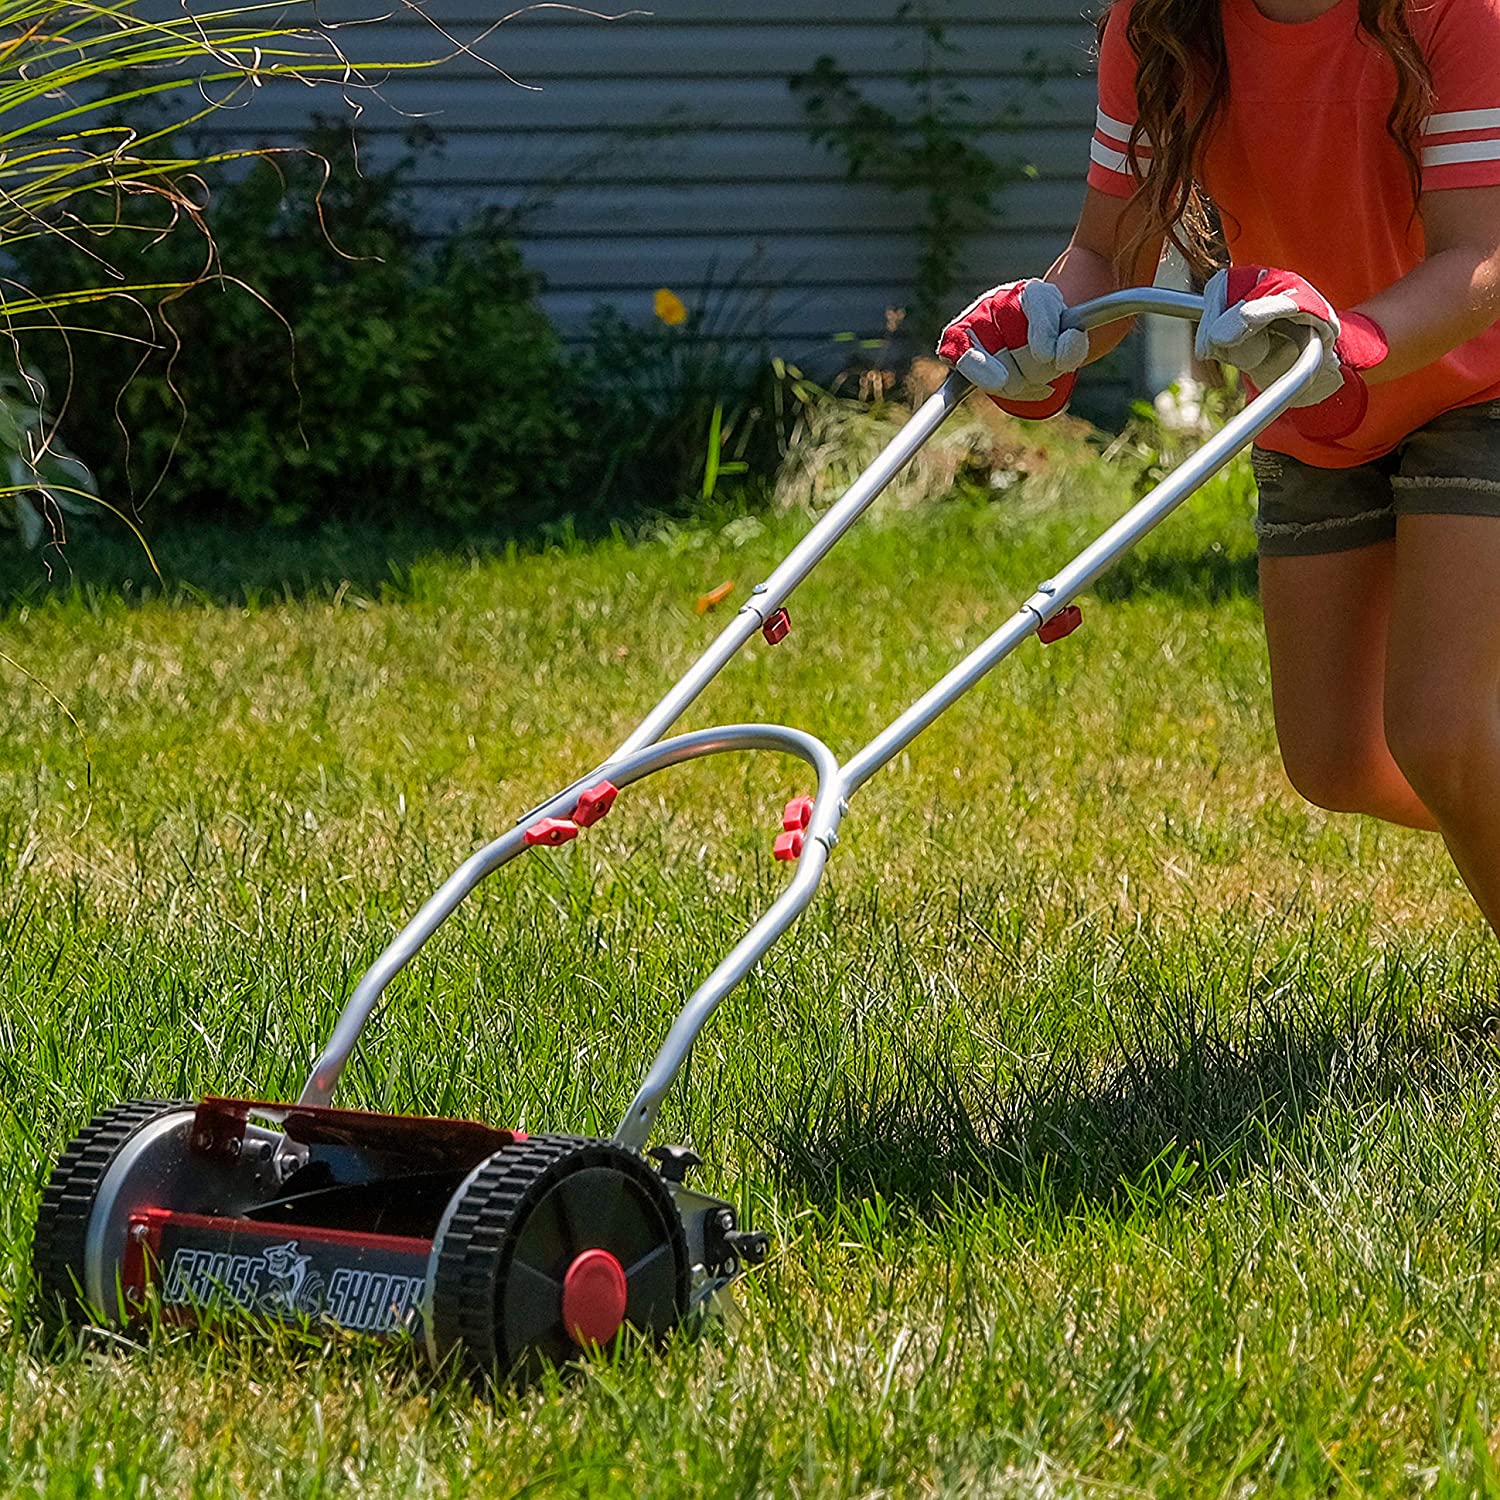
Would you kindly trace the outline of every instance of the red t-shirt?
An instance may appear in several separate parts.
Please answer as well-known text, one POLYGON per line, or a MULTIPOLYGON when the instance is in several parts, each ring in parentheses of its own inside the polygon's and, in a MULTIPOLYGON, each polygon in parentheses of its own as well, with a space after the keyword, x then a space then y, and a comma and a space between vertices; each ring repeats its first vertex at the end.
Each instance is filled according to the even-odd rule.
MULTIPOLYGON (((1396 90, 1395 68, 1379 45, 1358 30, 1358 0, 1341 0, 1315 20, 1291 25, 1266 18, 1251 0, 1221 0, 1230 78, 1228 101, 1210 135, 1199 170, 1201 183, 1220 210, 1233 262, 1292 270, 1304 276, 1339 308, 1351 308, 1393 284, 1422 262, 1425 247, 1405 160, 1386 127, 1396 90)), ((1410 8, 1413 31, 1431 70, 1436 101, 1421 138, 1424 192, 1500 185, 1500 0, 1430 0, 1410 8)), ((1322 468, 1344 468, 1373 460, 1444 411, 1500 397, 1500 329, 1498 324, 1429 367, 1371 389, 1368 416, 1354 435, 1335 443, 1310 442, 1279 422, 1264 444, 1322 468)), ((1115 197, 1129 197, 1136 188, 1125 153, 1136 117, 1135 60, 1124 32, 1131 0, 1118 0, 1111 10, 1100 56, 1098 129, 1093 142, 1089 184, 1115 197)), ((1149 141, 1138 144, 1141 167, 1149 172, 1149 141)))

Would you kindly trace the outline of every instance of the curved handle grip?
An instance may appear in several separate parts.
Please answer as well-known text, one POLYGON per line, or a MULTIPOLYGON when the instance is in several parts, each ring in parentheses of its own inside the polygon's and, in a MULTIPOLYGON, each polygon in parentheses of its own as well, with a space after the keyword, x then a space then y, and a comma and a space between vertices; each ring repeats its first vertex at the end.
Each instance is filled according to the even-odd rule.
MULTIPOLYGON (((1202 295, 1152 287, 1123 290, 1075 305, 1063 315, 1064 328, 1092 329, 1139 314, 1152 313, 1193 321, 1200 321, 1206 308, 1202 295)), ((1255 430, 1256 435, 1289 408, 1300 393, 1311 385, 1321 369, 1321 359, 1313 361, 1306 351, 1315 338, 1311 328, 1299 328, 1292 334, 1302 346, 1302 354, 1293 369, 1250 403, 1247 412, 1266 416, 1255 430)))
POLYGON ((1157 314, 1193 321, 1201 320, 1205 305, 1202 295, 1153 287, 1120 290, 1073 306, 1063 316, 1064 329, 1091 329, 1145 313, 1157 314))
MULTIPOLYGON (((1065 312, 1062 321, 1063 328, 1090 330, 1143 314, 1155 314, 1191 321, 1200 321, 1205 309, 1204 298, 1199 294, 1154 287, 1125 289, 1077 304, 1065 312)), ((1267 425, 1283 412, 1303 389, 1310 385, 1318 373, 1319 366, 1304 359, 1284 378, 1253 402, 1250 410, 1274 412, 1263 425, 1267 425), (1273 390, 1280 399, 1272 403, 1266 400, 1273 390)), ((969 383, 955 370, 945 379, 942 390, 951 396, 968 393, 969 383)), ((1311 329, 1298 330, 1303 346, 1313 337, 1311 329)))

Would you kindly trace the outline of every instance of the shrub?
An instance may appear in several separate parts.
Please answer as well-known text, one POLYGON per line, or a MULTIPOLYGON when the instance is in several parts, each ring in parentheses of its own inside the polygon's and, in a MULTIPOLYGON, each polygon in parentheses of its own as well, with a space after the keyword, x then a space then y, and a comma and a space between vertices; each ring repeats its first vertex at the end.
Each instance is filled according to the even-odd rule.
MULTIPOLYGON (((102 7, 83 0, 36 0, 6 9, 0 118, 5 142, 5 190, 0 208, 0 256, 29 274, 0 288, 0 305, 17 360, 4 395, 10 456, 0 483, 0 516, 28 541, 63 536, 66 513, 90 497, 85 473, 58 443, 36 374, 27 363, 38 331, 68 323, 114 331, 111 318, 85 311, 102 301, 159 300, 219 272, 215 246, 201 210, 202 169, 263 158, 265 148, 218 145, 203 152, 182 151, 178 138, 188 125, 245 103, 256 91, 292 80, 310 88, 328 84, 351 112, 391 71, 435 67, 465 48, 434 22, 435 56, 385 58, 372 68, 340 44, 339 23, 320 15, 317 0, 195 8, 186 0, 170 10, 150 0, 122 0, 102 7), (108 257, 118 244, 134 239, 152 246, 150 255, 108 257), (163 251, 162 238, 191 242, 163 251)), ((92 396, 101 364, 92 348, 78 358, 79 385, 92 396)), ((68 358, 54 350, 48 361, 55 373, 72 372, 68 358)), ((418 0, 404 19, 425 19, 418 0)))
MULTIPOLYGON (((422 241, 401 187, 408 164, 361 175, 349 135, 325 129, 301 152, 258 160, 237 179, 216 183, 205 214, 222 272, 160 299, 114 298, 81 308, 74 322, 105 337, 88 341, 37 336, 27 350, 64 392, 60 428, 98 474, 104 496, 193 516, 230 515, 283 524, 314 518, 532 521, 564 505, 578 473, 577 432, 559 342, 535 299, 539 284, 496 219, 482 215, 438 245, 422 241)), ((133 285, 195 283, 203 270, 200 238, 169 234, 152 243, 137 237, 122 248, 133 285)), ((98 248, 46 237, 15 247, 15 276, 40 291, 79 284, 81 265, 98 248)))
POLYGON ((39 375, 20 369, 0 372, 0 477, 0 526, 15 530, 26 548, 65 536, 69 516, 82 514, 97 494, 93 475, 57 438, 47 414, 47 388, 39 375))
POLYGON ((593 494, 615 511, 673 511, 734 497, 732 492, 772 481, 779 467, 793 423, 812 389, 798 371, 769 356, 768 294, 744 284, 755 267, 753 256, 740 273, 719 280, 712 271, 690 307, 666 287, 658 292, 656 321, 638 326, 607 305, 596 310, 575 367, 578 410, 590 443, 593 494))

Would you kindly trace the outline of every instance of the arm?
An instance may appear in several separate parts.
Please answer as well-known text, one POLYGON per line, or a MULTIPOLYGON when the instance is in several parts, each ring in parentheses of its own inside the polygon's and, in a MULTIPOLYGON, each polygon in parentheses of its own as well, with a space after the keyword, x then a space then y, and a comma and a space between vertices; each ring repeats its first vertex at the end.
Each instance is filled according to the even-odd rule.
MULTIPOLYGON (((1127 37, 1131 0, 1114 0, 1101 42, 1098 69, 1098 109, 1089 162, 1088 187, 1080 217, 1070 245, 1045 278, 1059 287, 1068 306, 1127 287, 1154 284, 1166 237, 1160 233, 1148 236, 1131 262, 1122 261, 1122 250, 1140 236, 1146 215, 1134 167, 1149 171, 1151 156, 1148 140, 1139 141, 1140 154, 1132 163, 1131 135, 1139 114, 1136 93, 1137 62, 1127 37)), ((1089 361, 1097 360, 1115 348, 1132 329, 1129 319, 1091 332, 1089 361)))
MULTIPOLYGON (((1063 326, 1067 307, 1130 285, 1154 281, 1164 236, 1151 236, 1130 265, 1121 266, 1120 248, 1134 239, 1143 214, 1129 139, 1136 113, 1134 92, 1135 64, 1125 33, 1131 0, 1115 0, 1101 48, 1099 71, 1099 106, 1084 204, 1069 247, 1042 280, 1031 279, 1003 284, 982 295, 945 328, 938 352, 1011 414, 1029 418, 1047 417, 1063 409, 1071 395, 1078 367, 1108 353, 1130 332, 1128 320, 1087 335, 1063 326)), ((1140 144, 1141 157, 1149 159, 1149 148, 1140 144)))
MULTIPOLYGON (((1081 215, 1070 244, 1044 278, 1059 287, 1069 306, 1130 286, 1149 286, 1154 282, 1164 248, 1165 239, 1161 235, 1143 244, 1132 265, 1121 267, 1119 249, 1133 239, 1141 211, 1137 199, 1113 196, 1091 185, 1087 190, 1081 215)), ((1116 347, 1130 332, 1133 320, 1124 320, 1091 332, 1089 362, 1096 361, 1116 347)))
POLYGON ((1385 383, 1424 368, 1500 321, 1500 186, 1435 191, 1425 194, 1420 208, 1427 239, 1427 259, 1403 279, 1354 309, 1374 320, 1386 334, 1390 353, 1365 376, 1370 385, 1385 383))
POLYGON ((1369 406, 1368 388, 1424 369, 1500 321, 1500 185, 1452 186, 1441 181, 1423 196, 1421 211, 1427 232, 1426 259, 1405 277, 1360 305, 1337 313, 1319 291, 1294 273, 1251 266, 1236 267, 1215 277, 1206 292, 1208 307, 1198 335, 1198 355, 1237 364, 1254 386, 1262 388, 1286 369, 1297 347, 1288 335, 1291 325, 1312 326, 1325 347, 1325 369, 1287 419, 1305 439, 1336 442, 1357 430, 1369 406))

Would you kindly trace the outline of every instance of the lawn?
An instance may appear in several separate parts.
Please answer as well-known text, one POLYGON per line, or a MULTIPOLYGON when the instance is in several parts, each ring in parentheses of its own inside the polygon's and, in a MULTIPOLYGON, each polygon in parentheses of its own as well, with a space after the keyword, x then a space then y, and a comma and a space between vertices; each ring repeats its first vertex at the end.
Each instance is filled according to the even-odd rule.
MULTIPOLYGON (((401 1354, 289 1334, 274 1349, 231 1331, 42 1353, 25 1297, 31 1220, 49 1162, 93 1111, 123 1096, 293 1092, 344 994, 401 920, 466 853, 618 740, 724 618, 694 612, 698 595, 733 578, 732 607, 806 524, 798 513, 529 553, 401 546, 389 569, 355 538, 258 546, 246 587, 222 536, 163 550, 170 590, 120 583, 122 550, 81 543, 53 587, 10 590, 0 648, 67 704, 84 739, 35 680, 8 666, 0 763, 2 1314, 0 1492, 25 1495, 891 1495, 1472 1493, 1494 1487, 1500 1376, 1497 1004, 1495 950, 1434 841, 1299 806, 1276 766, 1242 476, 1199 498, 1087 604, 1085 630, 1048 651, 1032 644, 859 795, 822 896, 799 929, 715 1018, 664 1114, 660 1139, 690 1141, 707 1160, 700 1177, 776 1237, 770 1262, 739 1286, 733 1316, 707 1333, 490 1402, 401 1354)), ((762 756, 699 764, 640 785, 579 844, 528 858, 487 885, 394 988, 347 1077, 342 1101, 555 1130, 609 1132, 684 994, 787 877, 769 856, 782 802, 805 788, 798 763, 762 756)), ((1004 496, 883 514, 854 534, 794 600, 791 641, 746 652, 687 722, 766 718, 812 729, 843 753, 860 746, 1126 499, 1124 480, 1102 469, 1004 496)))

